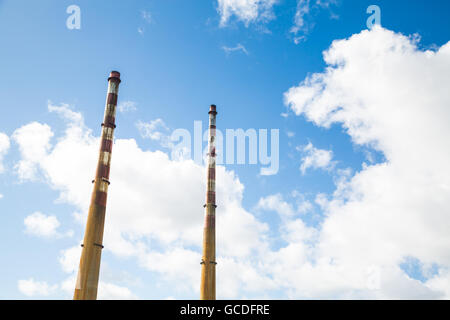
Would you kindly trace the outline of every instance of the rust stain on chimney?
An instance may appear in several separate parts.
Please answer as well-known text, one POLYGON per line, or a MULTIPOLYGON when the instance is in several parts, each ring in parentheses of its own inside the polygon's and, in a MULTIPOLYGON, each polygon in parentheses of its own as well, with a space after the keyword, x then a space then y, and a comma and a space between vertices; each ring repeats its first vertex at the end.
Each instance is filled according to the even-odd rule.
POLYGON ((73 300, 95 300, 97 297, 101 256, 101 252, 103 248, 103 238, 108 188, 110 184, 109 179, 114 129, 116 128, 115 121, 119 85, 121 81, 119 72, 112 71, 108 79, 108 88, 104 118, 102 125, 102 131, 99 157, 94 184, 87 221, 78 274, 73 300))
POLYGON ((215 235, 215 220, 216 200, 215 193, 216 159, 216 117, 217 113, 215 105, 211 105, 209 113, 209 133, 208 156, 207 179, 206 204, 204 205, 205 209, 205 217, 203 237, 203 251, 201 265, 201 277, 200 300, 216 300, 216 260, 215 235))

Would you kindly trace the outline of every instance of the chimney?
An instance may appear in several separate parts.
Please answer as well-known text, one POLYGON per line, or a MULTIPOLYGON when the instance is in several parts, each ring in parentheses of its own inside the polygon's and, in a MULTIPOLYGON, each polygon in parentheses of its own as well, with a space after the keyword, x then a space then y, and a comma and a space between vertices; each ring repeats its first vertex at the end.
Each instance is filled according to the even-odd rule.
POLYGON ((203 237, 203 251, 201 265, 201 277, 200 300, 216 300, 216 268, 215 237, 215 211, 216 207, 215 196, 215 184, 216 162, 216 149, 215 145, 216 133, 216 116, 217 114, 215 105, 211 105, 209 113, 209 132, 208 155, 207 178, 207 186, 205 210, 205 217, 203 237))
POLYGON ((110 183, 109 180, 111 157, 115 124, 115 118, 118 95, 118 90, 120 82, 120 73, 116 71, 112 71, 108 79, 108 88, 104 118, 102 125, 101 142, 98 163, 94 183, 86 227, 79 268, 74 295, 74 300, 96 300, 98 287, 101 252, 103 248, 103 238, 106 207, 108 187, 110 183))

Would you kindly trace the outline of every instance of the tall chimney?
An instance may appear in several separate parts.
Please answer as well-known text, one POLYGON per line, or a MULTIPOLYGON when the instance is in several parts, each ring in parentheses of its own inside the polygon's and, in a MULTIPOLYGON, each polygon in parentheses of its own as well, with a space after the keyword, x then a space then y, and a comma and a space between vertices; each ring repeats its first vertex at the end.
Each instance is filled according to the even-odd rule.
POLYGON ((118 95, 118 90, 120 82, 120 73, 116 71, 112 71, 108 79, 108 90, 102 130, 99 157, 94 184, 88 216, 78 274, 74 296, 74 300, 96 300, 98 287, 101 252, 103 248, 103 236, 107 197, 108 190, 112 147, 113 143, 113 137, 115 126, 115 118, 118 95))
POLYGON ((216 265, 215 240, 215 211, 216 207, 215 196, 215 184, 216 162, 216 148, 215 144, 216 136, 216 116, 217 114, 215 105, 211 105, 209 113, 209 133, 208 156, 207 179, 207 188, 205 210, 205 217, 203 239, 203 252, 201 264, 201 277, 200 300, 216 300, 216 265))

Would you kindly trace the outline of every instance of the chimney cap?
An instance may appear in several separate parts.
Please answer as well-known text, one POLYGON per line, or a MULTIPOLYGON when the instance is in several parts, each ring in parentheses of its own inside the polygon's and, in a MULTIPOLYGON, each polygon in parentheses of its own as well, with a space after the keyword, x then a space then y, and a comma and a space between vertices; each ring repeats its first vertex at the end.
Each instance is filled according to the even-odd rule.
POLYGON ((119 82, 121 81, 120 78, 120 72, 116 71, 111 71, 109 76, 108 81, 112 80, 110 79, 115 79, 119 81, 119 82))
POLYGON ((210 110, 209 113, 212 113, 217 114, 216 107, 216 105, 215 104, 211 104, 210 106, 210 110))

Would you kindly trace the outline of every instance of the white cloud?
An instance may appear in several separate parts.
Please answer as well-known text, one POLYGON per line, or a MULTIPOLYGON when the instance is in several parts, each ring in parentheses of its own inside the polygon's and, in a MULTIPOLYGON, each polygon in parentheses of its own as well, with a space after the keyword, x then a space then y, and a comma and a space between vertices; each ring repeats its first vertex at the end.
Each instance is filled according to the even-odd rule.
POLYGON ((140 265, 148 270, 160 273, 167 280, 180 283, 174 288, 178 291, 191 292, 199 292, 200 270, 198 266, 201 259, 201 254, 197 251, 177 247, 174 248, 168 248, 162 252, 154 251, 150 250, 140 255, 139 262, 140 265), (183 260, 183 264, 179 262, 183 260))
MULTIPOLYGON (((243 22, 246 27, 253 23, 266 23, 276 18, 272 8, 281 1, 275 0, 217 0, 218 4, 217 10, 220 15, 220 26, 225 27, 233 16, 239 21, 243 22)), ((337 0, 297 0, 296 11, 293 20, 293 26, 289 29, 293 37, 294 44, 298 44, 307 40, 307 35, 314 26, 313 15, 323 9, 328 9, 330 12, 330 19, 338 19, 337 15, 331 11, 331 6, 337 4, 337 0)), ((270 31, 263 29, 263 30, 270 33, 270 31)))
POLYGON ((294 25, 291 29, 291 32, 296 33, 305 28, 306 23, 305 23, 304 19, 305 15, 309 14, 310 10, 310 0, 298 0, 297 3, 297 7, 295 16, 294 21, 294 25))
POLYGON ((245 47, 241 44, 240 43, 235 46, 236 47, 231 47, 223 46, 222 48, 225 52, 228 55, 233 52, 237 51, 241 51, 245 54, 248 55, 249 53, 245 47))
MULTIPOLYGON (((294 24, 289 31, 295 35, 293 39, 295 44, 299 44, 301 42, 306 41, 306 36, 314 26, 311 16, 313 12, 316 12, 320 9, 327 8, 329 9, 332 4, 336 4, 336 0, 297 0, 297 4, 296 13, 294 19, 294 24), (304 35, 297 35, 301 33, 304 35)), ((338 16, 331 12, 330 17, 332 19, 336 19, 338 16)))
MULTIPOLYGON (((61 283, 60 288, 68 295, 72 296, 74 291, 77 274, 81 255, 81 246, 78 245, 61 251, 58 260, 64 272, 65 272, 71 275, 61 283)), ((97 300, 133 300, 138 299, 138 296, 133 293, 129 288, 107 281, 101 280, 99 284, 97 300)), ((105 270, 106 265, 103 262, 101 271, 105 270)), ((101 272, 100 278, 104 279, 104 272, 101 272)))
POLYGON ((54 135, 49 126, 45 124, 41 124, 36 122, 33 122, 18 129, 13 133, 12 138, 19 146, 22 159, 15 167, 20 179, 23 180, 29 179, 31 180, 36 178, 36 165, 44 159, 50 147, 50 139, 54 135))
POLYGON ((21 293, 29 297, 38 296, 48 296, 56 291, 57 287, 56 285, 51 287, 48 283, 44 282, 36 281, 32 278, 31 278, 27 280, 19 280, 18 283, 18 288, 21 293))
MULTIPOLYGON (((239 259, 228 257, 224 257, 218 260, 217 287, 220 298, 225 299, 229 299, 239 297, 243 297, 245 293, 260 296, 266 291, 278 288, 276 284, 260 265, 258 266, 259 261, 256 261, 248 257, 244 259, 239 259)), ((258 257, 258 258, 262 257, 263 252, 258 257)))
POLYGON ((151 139, 149 140, 157 141, 162 147, 167 148, 173 148, 173 143, 170 135, 169 128, 162 119, 159 118, 148 122, 137 121, 136 125, 141 135, 141 137, 151 139))
POLYGON ((64 119, 65 119, 70 122, 68 123, 73 123, 77 125, 82 125, 84 120, 81 114, 72 110, 71 109, 70 105, 63 103, 59 106, 53 105, 53 104, 50 100, 48 103, 48 111, 59 115, 64 119))
POLYGON ((43 214, 39 212, 35 212, 24 219, 25 231, 28 234, 46 238, 58 237, 67 236, 72 236, 74 232, 70 231, 63 235, 56 230, 60 227, 60 223, 56 217, 57 216, 51 216, 43 214))
POLYGON ((58 260, 64 272, 69 273, 74 273, 79 270, 78 269, 81 255, 81 247, 82 246, 78 245, 61 251, 58 260))
POLYGON ((4 171, 3 159, 9 150, 10 146, 10 142, 9 137, 5 134, 0 132, 0 173, 3 173, 4 171))
POLYGON ((260 21, 265 22, 270 20, 274 18, 272 8, 275 3, 277 3, 277 0, 218 0, 218 7, 217 9, 221 17, 220 24, 221 26, 225 26, 233 15, 239 20, 243 22, 247 27, 250 23, 260 21))
POLYGON ((310 141, 306 146, 296 149, 300 151, 305 155, 301 159, 301 164, 300 169, 303 175, 308 168, 319 169, 326 169, 326 170, 330 169, 334 166, 334 162, 332 161, 333 155, 332 150, 327 150, 319 149, 314 147, 310 141))
POLYGON ((295 213, 295 211, 291 204, 288 203, 284 201, 282 195, 280 194, 274 194, 276 195, 271 195, 267 197, 263 198, 260 199, 257 205, 258 209, 275 211, 281 215, 281 216, 288 217, 292 217, 295 213))
MULTIPOLYGON (((444 84, 450 84, 450 42, 435 51, 423 51, 417 48, 417 41, 377 26, 371 31, 366 30, 347 39, 335 41, 324 54, 325 62, 329 65, 324 72, 311 75, 298 86, 290 89, 285 96, 286 102, 293 111, 319 126, 327 128, 334 123, 339 123, 345 128, 355 144, 370 146, 383 153, 386 159, 384 163, 367 165, 352 177, 338 181, 337 189, 330 199, 322 203, 327 218, 323 222, 317 254, 326 261, 334 261, 333 265, 325 264, 312 268, 310 272, 329 269, 327 273, 319 272, 308 278, 323 286, 324 291, 312 290, 317 295, 336 293, 355 296, 383 298, 436 297, 440 294, 432 288, 442 288, 448 280, 445 276, 437 276, 435 280, 429 280, 427 286, 409 278, 397 266, 408 255, 426 264, 433 263, 447 269, 450 265, 448 250, 450 239, 447 231, 450 226, 450 172, 448 164, 450 160, 449 138, 450 98, 444 84), (373 264, 379 268, 380 290, 367 290, 365 273, 373 264), (325 277, 321 280, 316 277, 320 274, 325 277)), ((304 279, 302 290, 295 290, 297 295, 307 295, 308 280, 299 276, 308 274, 303 266, 296 271, 297 279, 304 279)))
POLYGON ((136 125, 140 132, 142 137, 144 138, 148 138, 152 140, 159 141, 165 136, 166 136, 165 131, 166 133, 169 129, 165 123, 162 119, 158 118, 147 123, 140 121, 138 121, 136 125))
POLYGON ((436 276, 432 277, 426 282, 426 286, 432 290, 442 293, 441 298, 446 300, 450 299, 450 270, 447 268, 442 268, 436 276))
POLYGON ((132 293, 130 289, 126 287, 100 281, 98 291, 98 300, 135 300, 139 298, 136 295, 132 293))
POLYGON ((136 103, 132 101, 124 101, 119 104, 118 107, 119 112, 123 113, 135 111, 137 110, 136 103))
POLYGON ((281 194, 275 194, 260 199, 257 205, 257 209, 276 212, 282 220, 282 224, 280 228, 281 232, 281 238, 284 238, 288 242, 292 242, 291 244, 297 242, 301 243, 306 240, 310 240, 315 237, 317 231, 315 229, 307 227, 299 217, 299 213, 304 213, 311 209, 311 204, 306 201, 300 201, 296 209, 292 204, 287 202, 281 194))
POLYGON ((296 204, 295 206, 289 202, 285 201, 283 195, 279 193, 267 196, 259 199, 256 209, 259 210, 273 211, 279 214, 283 218, 291 218, 298 214, 303 214, 308 212, 312 210, 312 205, 309 201, 305 200, 305 196, 297 192, 292 192, 291 197, 295 200, 296 204))

